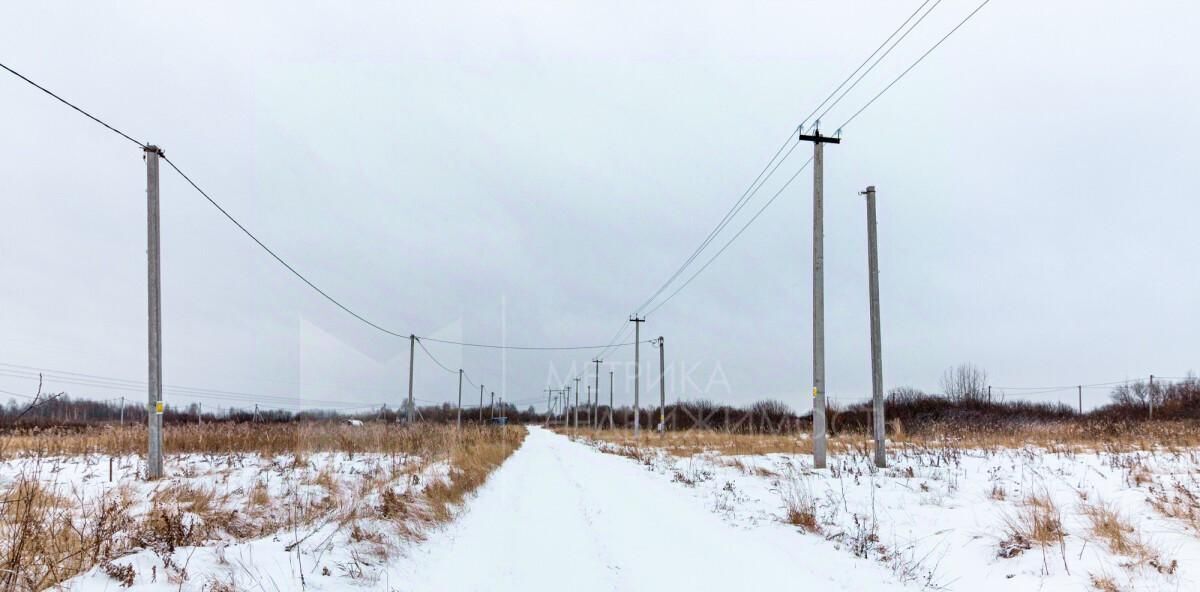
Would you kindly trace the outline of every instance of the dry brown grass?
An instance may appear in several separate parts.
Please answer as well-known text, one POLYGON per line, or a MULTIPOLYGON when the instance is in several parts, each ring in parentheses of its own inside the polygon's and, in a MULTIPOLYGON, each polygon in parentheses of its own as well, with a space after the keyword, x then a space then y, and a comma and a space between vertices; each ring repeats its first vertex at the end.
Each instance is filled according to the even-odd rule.
POLYGON ((1189 484, 1182 481, 1177 481, 1170 485, 1154 485, 1149 488, 1150 496, 1148 500, 1154 509, 1165 516, 1179 520, 1192 529, 1193 533, 1200 533, 1200 482, 1194 476, 1189 484))
MULTIPOLYGON (((257 453, 267 456, 296 455, 302 460, 305 453, 327 452, 404 454, 426 456, 449 450, 455 437, 453 426, 421 424, 408 428, 381 422, 355 426, 326 422, 305 422, 280 424, 228 423, 197 425, 173 425, 164 427, 164 450, 166 454, 198 453, 227 454, 232 452, 257 453)), ((49 429, 11 430, 0 433, 0 450, 5 455, 0 460, 24 455, 65 456, 86 454, 139 455, 146 453, 146 427, 141 425, 117 426, 108 425, 66 430, 49 429)), ((463 433, 482 428, 464 427, 463 433)))
POLYGON ((432 483, 426 489, 426 495, 435 520, 443 521, 449 518, 452 507, 462 503, 466 495, 477 489, 487 478, 521 443, 527 432, 523 426, 505 426, 501 427, 487 428, 499 436, 484 440, 480 439, 465 440, 452 449, 450 462, 451 470, 448 480, 432 483))
MULTIPOLYGON (((273 460, 266 465, 271 471, 305 466, 307 454, 317 452, 381 453, 393 457, 390 463, 385 456, 377 472, 356 475, 347 487, 326 467, 312 470, 310 477, 292 484, 292 493, 273 496, 265 481, 257 480, 234 500, 229 491, 219 492, 216 485, 198 485, 185 465, 182 480, 164 480, 149 487, 149 510, 134 516, 131 487, 116 487, 95 500, 57 494, 54 483, 40 483, 41 466, 49 457, 99 453, 119 455, 143 452, 144 432, 139 428, 99 429, 67 434, 48 431, 5 436, 5 450, 29 463, 11 487, 0 492, 0 592, 44 590, 94 566, 112 565, 111 560, 140 548, 151 548, 167 561, 176 547, 202 545, 217 539, 246 539, 333 522, 346 527, 350 541, 373 545, 379 554, 387 552, 379 537, 379 523, 363 522, 362 518, 391 520, 399 537, 419 538, 419 527, 452 519, 454 511, 520 444, 526 434, 525 427, 453 426, 420 425, 406 428, 390 425, 347 426, 326 423, 254 426, 213 425, 169 428, 166 433, 169 475, 173 453, 189 452, 231 457, 255 452, 273 460), (434 479, 415 488, 421 470, 434 463, 448 467, 448 480, 434 479), (393 488, 398 482, 406 487, 401 495, 393 488), (297 495, 297 485, 310 493, 297 495)), ((123 581, 129 575, 119 566, 112 566, 113 578, 123 581)))
POLYGON ((1102 503, 1083 504, 1080 509, 1081 513, 1088 518, 1091 524, 1092 535, 1104 543, 1112 553, 1128 556, 1140 556, 1145 554, 1146 548, 1137 535, 1136 530, 1113 506, 1102 503))
POLYGON ((106 497, 83 509, 83 518, 78 517, 73 506, 74 501, 57 495, 35 480, 21 476, 3 495, 0 505, 0 590, 43 590, 110 557, 123 543, 122 533, 130 529, 133 523, 127 512, 130 502, 118 495, 106 497))
POLYGON ((1035 494, 1023 500, 1017 512, 1005 518, 1004 537, 1000 540, 998 555, 1003 558, 1010 558, 1020 554, 1036 545, 1044 548, 1051 545, 1063 546, 1066 533, 1063 525, 1061 511, 1048 494, 1035 494))
MULTIPOLYGON (((1124 452, 1150 450, 1180 450, 1200 446, 1200 432, 1193 423, 1181 421, 1131 424, 1087 424, 1076 422, 1050 422, 1000 426, 984 429, 942 425, 923 426, 919 431, 891 422, 888 437, 892 450, 916 449, 1010 449, 1034 446, 1060 452, 1124 452)), ((714 452, 726 455, 754 455, 772 453, 809 454, 813 451, 808 432, 746 434, 726 432, 718 429, 669 431, 664 434, 645 429, 637 439, 630 430, 574 430, 556 427, 559 433, 608 442, 623 447, 657 447, 672 455, 685 456, 703 452, 714 452)), ((831 454, 855 454, 868 453, 872 444, 870 435, 858 432, 845 432, 828 437, 828 449, 831 454)))
POLYGON ((1090 574, 1090 580, 1092 587, 1101 592, 1121 592, 1121 591, 1113 577, 1106 575, 1102 575, 1090 574))

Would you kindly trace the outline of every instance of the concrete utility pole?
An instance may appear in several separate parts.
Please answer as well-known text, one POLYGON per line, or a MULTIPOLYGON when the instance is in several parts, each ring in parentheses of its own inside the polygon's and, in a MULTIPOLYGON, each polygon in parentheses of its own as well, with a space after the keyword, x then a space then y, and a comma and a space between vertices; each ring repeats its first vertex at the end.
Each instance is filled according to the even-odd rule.
POLYGON ((563 390, 565 395, 564 404, 564 426, 568 428, 571 424, 570 416, 571 410, 571 388, 569 382, 563 390))
POLYGON ((547 406, 545 426, 549 428, 552 406, 552 397, 553 389, 548 388, 544 390, 547 392, 547 406))
POLYGON ((817 128, 812 136, 799 133, 798 140, 814 142, 813 171, 813 352, 813 455, 815 468, 826 468, 826 425, 824 339, 824 290, 823 255, 823 144, 828 143, 841 143, 839 138, 822 136, 817 128))
POLYGON ((574 426, 577 430, 579 426, 579 398, 580 390, 579 385, 580 381, 580 377, 574 377, 575 385, 575 405, 573 413, 574 417, 574 426))
POLYGON ((1082 385, 1078 385, 1078 398, 1079 414, 1081 415, 1083 414, 1082 395, 1082 385))
POLYGON ((414 418, 414 405, 413 388, 414 368, 415 344, 416 340, 415 335, 410 334, 410 360, 409 373, 408 396, 407 423, 412 425, 414 418))
MULTIPOLYGON (((595 382, 596 404, 593 410, 593 417, 598 413, 599 389, 599 378, 600 364, 602 363, 602 359, 596 358, 591 361, 595 364, 595 382)), ((594 425, 597 427, 602 427, 601 423, 598 419, 594 419, 594 425)))
POLYGON ((148 437, 147 480, 161 479, 163 473, 162 428, 163 401, 162 397, 161 318, 160 235, 159 157, 164 153, 154 145, 144 147, 147 177, 148 301, 148 437))
POLYGON ((661 335, 658 339, 658 347, 660 351, 660 416, 660 420, 657 428, 660 432, 665 434, 665 352, 664 339, 661 335))
POLYGON ((462 415, 462 387, 464 372, 460 367, 459 371, 458 394, 458 404, 456 424, 457 429, 461 429, 462 415))
POLYGON ((635 315, 629 319, 635 324, 635 360, 634 383, 634 403, 633 407, 634 415, 634 433, 635 439, 640 433, 640 410, 639 406, 640 368, 640 324, 645 322, 644 316, 640 318, 635 315))
POLYGON ((494 391, 491 391, 490 394, 489 406, 490 410, 489 419, 494 418, 495 416, 495 395, 494 391))
POLYGON ((878 468, 886 467, 885 435, 885 413, 883 391, 881 348, 881 328, 879 294, 879 278, 875 186, 868 186, 862 194, 866 196, 867 216, 870 317, 872 367, 872 382, 874 411, 875 463, 878 468))
POLYGON ((610 401, 608 417, 609 428, 611 431, 614 427, 613 408, 614 410, 613 391, 613 381, 614 371, 610 370, 610 401))
POLYGON ((479 422, 482 423, 483 419, 483 404, 484 386, 482 383, 480 386, 480 392, 479 415, 479 422))
POLYGON ((125 403, 125 397, 123 396, 121 397, 120 420, 120 424, 123 428, 124 423, 123 421, 124 417, 125 403))
POLYGON ((592 408, 592 385, 587 385, 587 405, 586 409, 589 415, 588 420, 588 426, 591 427, 593 426, 594 415, 594 411, 592 408))

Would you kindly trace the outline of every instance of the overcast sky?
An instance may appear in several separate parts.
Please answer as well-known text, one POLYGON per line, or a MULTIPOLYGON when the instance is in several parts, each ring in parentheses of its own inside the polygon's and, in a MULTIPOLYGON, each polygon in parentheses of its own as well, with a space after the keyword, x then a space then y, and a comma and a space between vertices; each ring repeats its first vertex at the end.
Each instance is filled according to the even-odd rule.
MULTIPOLYGON (((511 345, 604 345, 717 223, 795 126, 921 2, 649 3, 310 3, 13 2, 0 6, 0 60, 165 153, 278 253, 346 305, 396 332, 511 345)), ((878 186, 885 386, 934 388, 946 366, 973 361, 999 386, 1075 385, 1185 372, 1200 367, 1196 222, 1200 212, 1190 175, 1200 160, 1200 82, 1195 2, 995 0, 843 132, 844 144, 825 149, 827 390, 838 403, 866 397, 870 389, 865 212, 859 190, 878 186)), ((143 381, 146 374, 145 172, 140 149, 4 72, 0 76, 0 363, 143 381)), ((164 165, 162 191, 164 375, 167 384, 286 397, 291 401, 398 405, 406 391, 409 341, 377 333, 331 305, 283 269, 164 165)), ((805 171, 718 260, 643 325, 643 337, 666 336, 670 400, 704 398, 740 403, 772 397, 807 412, 811 385, 811 172, 805 171)), ((543 389, 581 370, 595 352, 503 352, 425 344, 443 363, 512 401, 544 401, 543 389)), ((975 0, 945 0, 824 122, 830 133, 978 4, 975 0)), ((416 397, 428 401, 454 401, 458 381, 417 351, 416 397)), ((720 247, 812 153, 802 144, 713 246, 720 247)), ((145 391, 51 381, 46 387, 84 397, 145 399, 145 391)), ((615 367, 617 404, 631 402, 628 346, 604 355, 615 367)), ((0 390, 29 395, 37 389, 25 370, 0 365, 0 390)), ((658 370, 657 349, 642 347, 644 397, 658 370)), ((171 406, 198 400, 167 392, 171 406)), ((1103 401, 1105 389, 1090 389, 1088 403, 1103 401)), ((238 402, 210 397, 205 409, 238 402)), ((1039 396, 1074 401, 1073 391, 1039 396)))

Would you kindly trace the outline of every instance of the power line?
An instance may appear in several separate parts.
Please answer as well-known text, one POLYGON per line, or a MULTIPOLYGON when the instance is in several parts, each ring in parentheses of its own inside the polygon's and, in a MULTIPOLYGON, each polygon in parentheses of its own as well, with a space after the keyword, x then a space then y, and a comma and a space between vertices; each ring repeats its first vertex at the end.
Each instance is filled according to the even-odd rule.
MULTIPOLYGON (((817 121, 823 118, 849 94, 884 59, 936 9, 943 0, 937 0, 918 20, 910 26, 898 40, 894 43, 877 59, 832 103, 818 116, 817 121)), ((911 15, 905 24, 912 19, 911 15)), ((921 11, 919 6, 917 12, 921 11)), ((901 28, 905 27, 902 23, 901 28)))
POLYGON ((408 337, 409 335, 387 329, 364 317, 343 304, 331 296, 299 272, 252 233, 178 167, 172 160, 164 155, 163 159, 186 181, 230 221, 279 263, 315 291, 339 308, 366 324, 384 333, 397 337, 408 337))
POLYGON ((749 226, 755 222, 758 218, 808 166, 814 160, 810 157, 776 192, 769 200, 762 205, 759 209, 738 231, 734 236, 721 247, 706 263, 665 299, 645 314, 652 314, 668 302, 676 295, 685 288, 713 263, 735 241, 742 235, 749 226))
POLYGON ((928 4, 930 0, 924 0, 920 6, 903 22, 853 71, 819 104, 801 122, 799 131, 803 131, 804 124, 813 119, 813 116, 857 74, 869 62, 882 50, 885 45, 889 42, 928 4))
POLYGON ((991 1, 985 0, 979 5, 944 36, 932 46, 891 82, 862 107, 840 125, 838 129, 843 129, 855 119, 920 63, 984 7, 991 1))
MULTIPOLYGON (((791 138, 790 133, 788 138, 776 151, 772 158, 721 220, 677 270, 644 302, 635 311, 640 313, 690 266, 700 254, 732 220, 757 193, 794 150, 798 144, 793 144, 791 149, 776 163, 777 159, 791 138)), ((857 74, 927 5, 930 0, 926 0, 911 14, 801 122, 796 130, 803 131, 804 124, 850 81, 857 74)), ((852 86, 835 101, 835 105, 909 34, 942 0, 938 1, 877 60, 862 75, 852 86)), ((656 310, 680 291, 682 286, 653 308, 651 312, 656 310)), ((699 273, 695 273, 684 285, 688 284, 699 273)), ((705 266, 715 260, 715 255, 705 266)), ((766 208, 759 209, 759 214, 766 208)), ((784 187, 791 182, 790 178, 784 187)), ((744 231, 747 225, 738 232, 744 231)), ((730 244, 726 243, 722 250, 730 244)))
MULTIPOLYGON (((367 402, 294 397, 283 395, 273 395, 176 386, 164 386, 164 390, 174 395, 190 399, 220 400, 227 401, 270 401, 301 406, 306 403, 314 403, 330 405, 343 405, 347 403, 372 404, 367 402)), ((48 382, 55 382, 88 387, 122 391, 146 388, 146 383, 123 379, 73 373, 74 377, 60 376, 54 371, 42 371, 48 382)), ((4 369, 0 369, 0 376, 30 380, 37 380, 37 374, 4 369)))
POLYGON ((460 371, 449 368, 443 364, 426 348, 422 342, 422 339, 418 338, 416 342, 424 352, 435 364, 448 373, 456 374, 460 371))
MULTIPOLYGON (((290 272, 327 300, 366 325, 391 336, 407 338, 410 334, 386 328, 350 308, 332 296, 301 273, 261 240, 231 214, 166 155, 162 154, 162 158, 191 186, 223 215, 256 244, 290 272)), ((102 125, 106 128, 145 149, 147 144, 134 139, 129 135, 63 98, 57 94, 4 64, 0 62, 0 67, 90 119, 102 125)), ((518 350, 549 350, 592 349, 598 346, 546 347, 516 346, 455 342, 431 339, 430 340, 470 347, 518 350)))
POLYGON ((635 310, 638 314, 669 286, 700 254, 740 211, 744 206, 770 178, 778 167, 794 151, 796 144, 792 146, 782 158, 778 158, 792 138, 791 133, 780 146, 771 158, 735 203, 691 254, 659 288, 635 310), (775 164, 777 158, 779 164, 775 164))
POLYGON ((993 385, 992 388, 1003 390, 1016 390, 1039 391, 1049 392, 1055 390, 1072 390, 1081 386, 1084 388, 1090 388, 1112 386, 1143 381, 1148 380, 1143 377, 1122 380, 1118 381, 1105 382, 1077 385, 1047 386, 997 386, 993 385))
POLYGON ((13 74, 38 89, 113 132, 132 142, 142 148, 146 148, 146 144, 135 139, 124 132, 116 128, 58 95, 4 64, 0 62, 0 67, 13 74))
POLYGON ((557 351, 580 350, 630 346, 635 344, 632 342, 615 344, 611 343, 607 346, 603 345, 559 346, 518 346, 494 344, 487 344, 464 342, 417 336, 419 341, 427 341, 444 344, 478 348, 535 351, 557 351))

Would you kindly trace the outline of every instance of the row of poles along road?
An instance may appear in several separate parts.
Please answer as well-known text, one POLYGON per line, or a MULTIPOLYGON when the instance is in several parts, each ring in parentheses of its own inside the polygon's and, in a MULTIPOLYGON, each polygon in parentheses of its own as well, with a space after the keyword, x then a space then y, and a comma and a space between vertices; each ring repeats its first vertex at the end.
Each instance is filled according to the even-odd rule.
MULTIPOLYGON (((161 305, 159 207, 159 160, 163 153, 156 145, 145 145, 144 150, 147 175, 148 303, 148 393, 149 401, 147 478, 156 479, 162 477, 162 423, 163 411, 161 341, 161 305)), ((798 133, 798 140, 812 142, 814 147, 813 166, 813 387, 812 439, 814 468, 825 468, 827 463, 827 446, 824 339, 823 182, 824 144, 840 144, 840 138, 822 135, 818 129, 809 135, 798 133)), ((861 194, 866 196, 867 216, 872 390, 873 412, 874 462, 879 467, 886 466, 885 441, 885 417, 883 393, 879 299, 875 188, 869 185, 861 194)), ((568 384, 558 389, 547 389, 547 423, 553 408, 559 409, 566 422, 568 406, 574 409, 574 424, 578 426, 580 378, 575 377, 575 405, 569 405, 572 387, 568 384)), ((640 327, 646 318, 634 315, 629 320, 635 325, 634 402, 634 436, 640 435, 640 327)), ((660 336, 654 342, 660 353, 659 391, 660 397, 658 430, 665 429, 665 342, 660 336)), ((410 335, 410 354, 407 417, 409 423, 414 421, 415 404, 413 388, 416 336, 410 335)), ((596 358, 595 384, 588 386, 589 423, 595 427, 599 396, 599 375, 601 359, 596 358)), ((462 372, 460 368, 457 423, 461 425, 462 372)), ((609 427, 613 427, 612 374, 610 370, 609 427)), ((480 393, 482 406, 483 388, 481 384, 480 393)))
MULTIPOLYGON (((824 144, 840 144, 841 138, 823 135, 816 128, 812 134, 798 133, 798 140, 813 143, 813 300, 813 408, 812 419, 814 468, 825 468, 827 464, 827 441, 825 380, 823 218, 823 182, 824 144)), ((865 196, 867 215, 871 365, 872 385, 874 460, 877 467, 886 467, 886 424, 883 387, 876 198, 876 189, 872 184, 859 194, 865 196)), ((547 425, 554 409, 558 409, 565 424, 570 422, 568 407, 574 407, 573 425, 579 427, 579 377, 574 379, 575 406, 570 406, 571 384, 555 389, 547 387, 547 425)), ((635 341, 633 428, 635 437, 640 434, 640 326, 646 319, 635 315, 629 319, 635 326, 635 341)), ((659 347, 660 359, 659 385, 660 389, 659 422, 657 429, 665 430, 665 386, 664 339, 660 337, 653 342, 659 347)), ((599 364, 603 361, 598 358, 591 361, 596 364, 594 391, 588 386, 589 425, 597 426, 596 410, 599 397, 599 364)), ((612 375, 610 371, 609 427, 613 428, 612 375)))
MULTIPOLYGON (((563 424, 579 427, 579 414, 580 376, 572 379, 575 384, 573 392, 570 382, 560 388, 547 388, 547 409, 545 423, 548 427, 553 416, 560 417, 563 424), (571 392, 575 395, 574 405, 571 404, 571 392)), ((590 361, 595 364, 594 385, 586 385, 587 393, 583 408, 587 409, 589 427, 603 427, 604 420, 599 417, 600 383, 600 365, 604 361, 598 357, 590 361)), ((633 412, 634 416, 633 429, 635 437, 640 435, 640 342, 640 324, 646 320, 635 315, 629 321, 635 323, 634 391, 633 412)), ((650 342, 659 349, 659 421, 657 427, 659 431, 665 430, 665 339, 660 336, 650 342)), ((609 430, 614 428, 613 373, 610 369, 608 414, 607 421, 609 430)))

